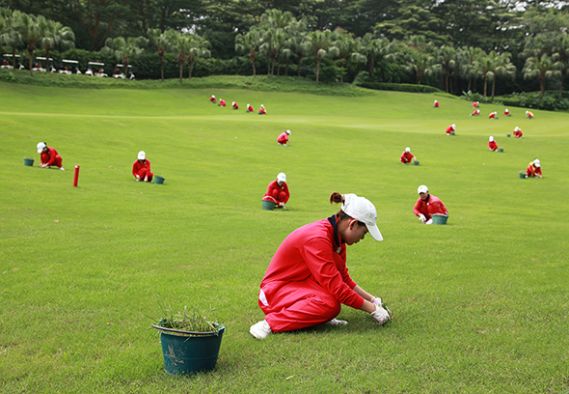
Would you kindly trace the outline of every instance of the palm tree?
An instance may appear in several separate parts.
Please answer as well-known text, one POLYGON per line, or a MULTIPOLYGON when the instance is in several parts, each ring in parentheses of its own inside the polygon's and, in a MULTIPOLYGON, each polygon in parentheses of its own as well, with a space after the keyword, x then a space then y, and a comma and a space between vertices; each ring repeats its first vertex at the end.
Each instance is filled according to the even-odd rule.
POLYGON ((467 47, 458 49, 457 56, 459 63, 459 72, 460 76, 468 81, 467 91, 471 91, 473 87, 473 81, 482 77, 482 74, 480 64, 480 60, 486 56, 485 52, 481 49, 476 47, 467 47))
POLYGON ((191 38, 189 34, 184 34, 179 32, 175 32, 173 44, 173 48, 175 49, 178 62, 179 70, 179 79, 181 83, 183 80, 183 70, 185 65, 188 61, 188 56, 192 46, 191 42, 191 38))
POLYGON ((36 17, 34 16, 19 12, 14 12, 14 22, 13 26, 18 32, 27 52, 29 62, 28 67, 31 75, 32 70, 34 54, 44 34, 42 28, 46 23, 45 17, 41 16, 36 17))
POLYGON ((316 82, 319 82, 321 62, 326 56, 332 57, 336 56, 339 52, 338 48, 334 46, 333 33, 329 30, 322 31, 313 31, 307 34, 306 38, 303 44, 306 53, 313 57, 315 62, 315 72, 316 82))
POLYGON ((102 51, 105 52, 114 54, 117 60, 121 61, 124 66, 124 70, 128 71, 129 60, 133 57, 140 54, 144 51, 143 47, 147 45, 148 41, 145 37, 116 37, 114 38, 108 38, 105 42, 105 46, 102 51))
POLYGON ((367 33, 360 39, 361 48, 360 53, 366 56, 367 66, 367 70, 370 76, 374 73, 376 65, 381 62, 382 62, 392 54, 393 45, 385 38, 375 38, 371 33, 367 33))
POLYGON ((425 75, 432 73, 433 69, 434 59, 431 54, 433 50, 432 45, 428 42, 424 36, 411 36, 405 44, 408 50, 400 50, 401 56, 403 59, 404 68, 410 72, 414 72, 417 84, 422 84, 425 75))
POLYGON ((12 66, 16 69, 16 52, 22 48, 23 44, 20 32, 18 30, 16 24, 16 20, 18 20, 20 12, 18 11, 13 11, 4 8, 0 8, 0 45, 4 47, 12 53, 12 66))
POLYGON ((453 46, 449 46, 444 45, 437 49, 435 54, 436 60, 434 67, 434 71, 439 73, 442 77, 445 91, 449 92, 450 87, 449 84, 449 80, 451 75, 454 71, 456 67, 456 51, 453 46))
POLYGON ((44 50, 46 58, 49 59, 50 52, 54 49, 58 49, 61 51, 75 47, 75 35, 72 29, 56 21, 49 20, 45 20, 44 24, 41 28, 44 33, 43 37, 40 40, 40 47, 44 50))
POLYGON ((281 56, 281 51, 285 49, 288 36, 286 28, 289 24, 296 21, 291 12, 284 12, 277 9, 270 9, 261 16, 258 28, 262 33, 262 42, 259 48, 260 52, 264 54, 268 60, 268 64, 267 75, 274 75, 278 60, 281 56))
POLYGON ((160 61, 160 73, 162 82, 164 79, 164 72, 165 62, 164 60, 166 52, 170 50, 175 39, 175 31, 171 30, 167 30, 163 32, 158 29, 149 29, 148 34, 150 41, 151 46, 155 49, 159 57, 160 61))
POLYGON ((557 59, 557 55, 550 56, 546 54, 542 54, 541 56, 531 56, 526 59, 523 71, 524 79, 538 78, 540 87, 540 94, 543 95, 545 90, 545 85, 546 79, 561 76, 562 64, 557 59))
POLYGON ((194 34, 189 36, 189 48, 187 53, 188 73, 188 79, 192 79, 192 72, 197 58, 202 57, 208 57, 211 55, 209 50, 206 48, 209 46, 209 42, 204 38, 196 34, 194 34))
POLYGON ((495 96, 496 80, 497 77, 506 77, 513 78, 515 77, 516 69, 514 65, 510 62, 511 55, 507 51, 502 53, 498 54, 493 63, 493 67, 492 72, 493 76, 492 81, 492 100, 495 96))
POLYGON ((245 34, 240 34, 236 36, 235 47, 236 51, 242 53, 246 53, 249 61, 252 67, 252 72, 254 77, 256 74, 256 66, 257 54, 262 41, 262 37, 261 32, 257 29, 254 28, 245 34))

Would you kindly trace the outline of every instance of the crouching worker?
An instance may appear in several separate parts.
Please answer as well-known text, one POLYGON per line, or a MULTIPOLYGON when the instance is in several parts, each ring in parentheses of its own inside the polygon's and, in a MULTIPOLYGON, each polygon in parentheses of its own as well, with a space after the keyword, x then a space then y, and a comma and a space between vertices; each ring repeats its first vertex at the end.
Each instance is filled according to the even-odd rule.
POLYGON ((498 146, 493 136, 490 136, 489 139, 488 145, 488 149, 493 152, 497 151, 498 150, 498 146))
POLYGON ((263 198, 263 201, 270 201, 274 203, 277 208, 284 208, 290 197, 290 193, 286 181, 286 174, 282 172, 277 175, 277 179, 273 181, 268 185, 267 190, 263 198))
POLYGON ((132 171, 133 176, 135 177, 136 181, 142 181, 151 182, 154 174, 151 171, 151 166, 150 161, 146 159, 146 155, 144 151, 140 151, 138 154, 137 159, 133 164, 132 171))
POLYGON ((471 116, 479 116, 480 114, 480 109, 476 108, 478 109, 474 109, 471 113, 471 116))
POLYGON ((456 133, 456 124, 453 123, 447 127, 445 131, 446 135, 455 135, 456 133))
POLYGON ((416 160, 415 156, 411 153, 411 149, 410 147, 406 147, 404 151, 400 157, 400 162, 404 164, 409 164, 416 160))
POLYGON ((262 103, 259 108, 258 114, 261 115, 266 115, 267 113, 265 106, 262 103))
POLYGON ((288 146, 289 137, 291 134, 291 130, 286 130, 286 131, 280 134, 277 139, 277 143, 282 146, 288 146))
POLYGON ((235 101, 233 101, 232 104, 232 109, 234 110, 238 110, 239 108, 239 106, 237 102, 235 101))
POLYGON ((37 151, 40 155, 41 167, 43 168, 56 167, 60 169, 60 170, 64 170, 62 163, 62 157, 58 153, 56 149, 48 146, 45 142, 39 142, 37 145, 37 151))
POLYGON ((528 119, 533 119, 534 117, 534 116, 533 112, 529 111, 525 111, 525 114, 528 119))
POLYGON ((215 104, 217 101, 216 96, 212 94, 209 99, 209 101, 213 104, 215 104))
POLYGON ((539 159, 535 159, 529 163, 527 168, 526 169, 526 177, 535 177, 542 178, 543 176, 540 161, 539 159))
POLYGON ((380 326, 391 320, 391 313, 383 304, 381 298, 373 296, 355 283, 350 276, 346 264, 346 247, 362 240, 368 231, 373 239, 381 242, 383 238, 376 224, 376 208, 370 201, 354 194, 331 193, 330 202, 343 203, 339 212, 327 218, 300 227, 287 236, 281 244, 272 258, 260 286, 258 304, 264 313, 266 318, 250 326, 250 332, 256 339, 263 339, 272 333, 278 333, 298 330, 326 323, 334 326, 347 325, 346 321, 335 319, 341 310, 342 304, 367 312, 380 326))
POLYGON ((430 194, 426 185, 422 185, 418 187, 418 191, 419 197, 414 206, 413 211, 420 221, 425 224, 432 224, 432 215, 448 215, 448 211, 443 203, 439 198, 435 196, 430 194))
POLYGON ((250 113, 254 112, 254 108, 251 104, 247 104, 246 108, 246 112, 249 113, 250 113))
POLYGON ((515 138, 521 138, 523 136, 523 132, 521 128, 517 126, 516 126, 513 133, 515 138))

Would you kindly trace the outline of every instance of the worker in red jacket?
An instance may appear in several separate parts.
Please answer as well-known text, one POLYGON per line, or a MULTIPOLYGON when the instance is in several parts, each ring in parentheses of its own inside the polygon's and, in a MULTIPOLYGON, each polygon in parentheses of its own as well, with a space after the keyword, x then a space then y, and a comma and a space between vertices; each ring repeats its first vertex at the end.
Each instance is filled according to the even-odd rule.
POLYGON ((456 124, 453 123, 447 127, 445 131, 446 135, 455 135, 456 131, 456 124))
POLYGON ((278 248, 267 269, 260 285, 258 304, 265 315, 264 319, 250 326, 250 334, 258 339, 265 339, 269 334, 293 331, 327 323, 333 326, 347 325, 348 321, 336 319, 341 310, 341 304, 367 312, 379 325, 383 325, 391 319, 391 313, 383 303, 382 299, 367 292, 350 277, 346 263, 346 246, 355 244, 364 238, 368 232, 374 240, 381 241, 383 238, 376 224, 376 208, 370 201, 354 194, 333 193, 330 197, 331 202, 342 203, 340 211, 326 219, 321 220, 302 226, 288 235, 278 248))
POLYGON ((539 159, 535 159, 529 163, 527 168, 526 169, 526 177, 536 177, 541 178, 543 177, 540 160, 539 159))
POLYGON ((400 162, 404 164, 410 164, 413 160, 415 157, 413 153, 411 153, 411 149, 410 147, 406 147, 400 157, 400 162))
POLYGON ((497 112, 491 112, 488 117, 490 119, 498 119, 497 114, 497 112))
POLYGON ((504 116, 510 117, 511 115, 510 111, 507 107, 505 110, 504 108, 504 116))
POLYGON ((471 116, 478 116, 480 115, 480 111, 479 109, 475 109, 471 112, 471 116))
POLYGON ((217 101, 216 96, 212 94, 209 99, 209 101, 213 104, 215 104, 217 101))
POLYGON ((472 103, 472 107, 475 108, 479 108, 479 101, 473 101, 472 103))
POLYGON ((289 136, 292 134, 291 130, 286 130, 286 131, 280 134, 277 139, 277 143, 282 146, 287 146, 289 140, 289 136))
POLYGON ((529 111, 525 111, 526 117, 529 119, 533 119, 534 115, 533 112, 529 111))
POLYGON ((233 101, 232 104, 232 109, 234 110, 238 110, 239 108, 239 106, 237 102, 235 101, 233 101))
POLYGON ((523 136, 523 132, 520 127, 516 126, 513 133, 515 138, 521 138, 523 136))
POLYGON ((249 113, 250 113, 254 112, 254 108, 251 104, 247 104, 246 108, 246 112, 249 113))
POLYGON ((221 107, 226 107, 226 100, 222 99, 221 98, 218 105, 221 107))
POLYGON ((288 186, 286 182, 286 173, 280 172, 277 176, 276 180, 273 181, 268 185, 267 190, 263 198, 264 201, 271 201, 275 204, 277 208, 284 208, 290 197, 288 186))
POLYGON ((413 209, 414 213, 422 223, 427 224, 432 224, 432 216, 436 214, 443 215, 448 215, 448 211, 443 203, 439 198, 435 196, 430 194, 426 185, 422 185, 418 187, 418 191, 419 197, 416 202, 413 209))
POLYGON ((266 115, 267 113, 266 109, 262 103, 259 108, 258 114, 261 115, 266 115))
POLYGON ((62 157, 58 153, 55 148, 49 146, 44 142, 39 142, 37 145, 37 152, 40 154, 41 168, 57 167, 61 170, 64 170, 62 163, 62 157))
POLYGON ((493 136, 491 136, 489 137, 488 148, 489 150, 494 152, 498 150, 498 146, 496 142, 495 141, 493 136))
POLYGON ((440 106, 440 104, 438 100, 434 100, 433 107, 435 108, 439 108, 440 106))
POLYGON ((151 182, 154 174, 151 171, 151 165, 150 161, 146 159, 146 155, 144 151, 140 151, 138 154, 137 159, 133 164, 132 169, 132 173, 136 180, 137 181, 142 181, 151 182))

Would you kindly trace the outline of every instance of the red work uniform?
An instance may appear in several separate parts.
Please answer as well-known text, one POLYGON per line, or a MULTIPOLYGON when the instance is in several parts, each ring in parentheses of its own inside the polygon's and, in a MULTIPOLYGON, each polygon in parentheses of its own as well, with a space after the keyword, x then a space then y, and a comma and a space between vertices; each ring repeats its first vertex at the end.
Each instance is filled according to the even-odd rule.
POLYGON ((411 152, 408 152, 404 151, 401 156, 400 159, 401 163, 405 164, 409 164, 413 160, 414 156, 411 152))
POLYGON ((480 110, 478 109, 476 109, 472 111, 471 116, 479 116, 480 114, 480 110))
POLYGON ((509 110, 507 109, 504 110, 504 115, 506 116, 510 116, 511 114, 509 110))
POLYGON ((268 201, 272 201, 276 204, 286 204, 290 197, 290 195, 287 184, 288 183, 284 182, 279 186, 278 181, 274 180, 268 185, 267 190, 262 200, 268 201))
POLYGON ((285 132, 284 132, 280 134, 277 139, 277 142, 282 145, 286 145, 288 143, 289 137, 287 133, 285 132))
POLYGON ((413 211, 416 216, 419 216, 419 214, 423 214, 428 221, 434 214, 448 215, 448 211, 442 201, 437 197, 431 194, 430 194, 426 202, 419 197, 414 206, 413 211))
POLYGON ((493 112, 489 114, 488 118, 491 119, 495 119, 496 117, 496 112, 493 112))
POLYGON ((144 180, 146 177, 148 181, 151 181, 153 177, 153 173, 151 171, 151 164, 149 160, 139 161, 141 160, 137 160, 133 163, 132 172, 133 176, 139 176, 141 180, 144 180))
POLYGON ((496 142, 494 141, 489 141, 488 144, 488 149, 491 151, 496 151, 498 148, 498 146, 496 142))
POLYGON ((479 108, 479 103, 478 101, 474 101, 473 103, 472 101, 472 107, 475 108, 479 108))
POLYGON ((445 129, 446 134, 453 134, 455 132, 455 128, 451 126, 448 126, 446 130, 445 129))
POLYGON ((541 176, 543 175, 542 172, 541 167, 535 167, 533 163, 534 162, 530 162, 526 170, 526 175, 529 177, 536 177, 537 175, 541 176))
POLYGON ((217 100, 215 97, 211 96, 209 99, 210 102, 214 104, 218 101, 217 100))
POLYGON ((248 105, 250 106, 247 106, 246 111, 249 112, 254 112, 254 107, 252 105, 248 105))
POLYGON ((45 166, 55 166, 59 168, 63 167, 62 166, 62 158, 58 153, 55 148, 47 146, 47 151, 42 151, 40 156, 41 164, 45 166))
POLYGON ((514 137, 516 138, 520 138, 524 135, 523 134, 522 130, 515 130, 513 133, 514 137))
POLYGON ((265 108, 264 107, 260 107, 258 113, 260 115, 266 115, 267 113, 265 108))
POLYGON ((223 99, 221 99, 219 103, 219 106, 222 107, 226 107, 226 101, 223 99))
POLYGON ((439 108, 440 106, 440 104, 436 99, 433 104, 433 105, 435 108, 439 108))
POLYGON ((235 110, 238 110, 239 108, 239 106, 237 102, 233 102, 232 104, 232 108, 235 110))
POLYGON ((527 114, 526 114, 528 118, 528 119, 532 119, 534 116, 534 115, 531 111, 527 111, 527 114))
POLYGON ((272 332, 280 332, 298 330, 327 322, 339 314, 342 304, 358 309, 362 307, 364 299, 353 290, 356 284, 350 277, 346 264, 346 245, 335 237, 334 227, 329 220, 325 219, 304 226, 290 233, 278 248, 269 265, 260 286, 259 299, 258 303, 263 312, 272 332))

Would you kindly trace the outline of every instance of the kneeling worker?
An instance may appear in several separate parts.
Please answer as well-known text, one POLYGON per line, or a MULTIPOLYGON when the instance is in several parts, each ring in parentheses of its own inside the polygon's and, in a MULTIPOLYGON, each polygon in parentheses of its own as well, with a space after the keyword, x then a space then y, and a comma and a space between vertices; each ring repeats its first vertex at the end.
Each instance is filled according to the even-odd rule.
POLYGON ((146 159, 146 155, 144 151, 141 151, 138 153, 137 160, 133 163, 132 172, 133 175, 137 181, 142 181, 151 182, 154 174, 151 171, 151 166, 150 161, 146 159))
POLYGON ((267 190, 263 198, 264 201, 271 201, 276 204, 276 208, 284 208, 290 197, 290 193, 286 181, 286 173, 280 172, 277 176, 276 180, 273 181, 268 185, 267 190))
POLYGON ((411 153, 411 149, 410 147, 406 147, 404 151, 401 155, 400 158, 400 162, 404 164, 409 164, 416 160, 415 156, 411 153))
POLYGON ((422 185, 418 187, 418 191, 419 197, 414 206, 413 211, 420 221, 425 224, 432 224, 432 216, 436 214, 441 215, 448 215, 448 211, 443 203, 439 198, 435 196, 430 194, 426 185, 422 185))
POLYGON ((41 168, 57 167, 61 170, 64 170, 62 163, 62 157, 58 153, 56 149, 48 146, 45 142, 39 142, 37 145, 37 152, 40 154, 41 168))
POLYGON ((286 130, 286 131, 280 134, 277 139, 277 143, 282 146, 287 146, 289 139, 290 134, 291 136, 291 130, 286 130))

